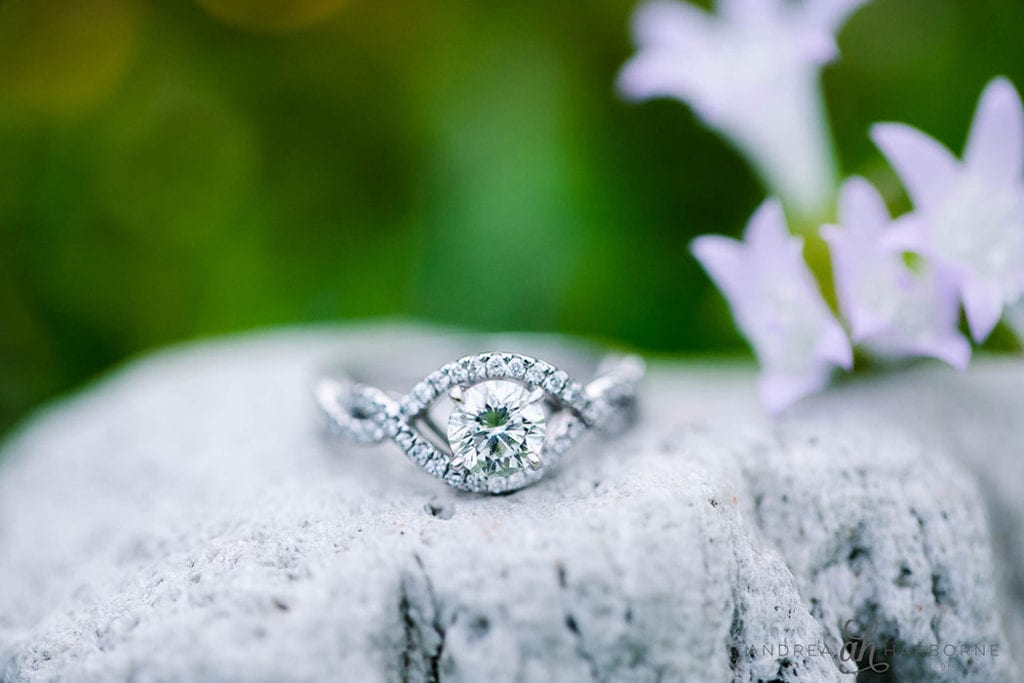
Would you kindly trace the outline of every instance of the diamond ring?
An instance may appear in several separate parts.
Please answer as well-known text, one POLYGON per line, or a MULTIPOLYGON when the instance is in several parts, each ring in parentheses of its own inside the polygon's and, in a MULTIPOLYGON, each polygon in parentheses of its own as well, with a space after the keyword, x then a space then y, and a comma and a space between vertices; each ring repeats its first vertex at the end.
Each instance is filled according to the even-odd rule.
POLYGON ((332 373, 317 380, 313 395, 326 418, 330 434, 358 444, 376 444, 390 438, 416 465, 455 488, 478 493, 505 493, 535 483, 554 468, 563 454, 588 430, 610 435, 626 429, 635 420, 637 388, 645 370, 642 359, 631 355, 608 357, 599 366, 595 378, 585 384, 578 383, 560 368, 542 359, 515 353, 488 352, 466 356, 442 366, 413 387, 407 395, 399 396, 355 380, 346 373, 332 373))

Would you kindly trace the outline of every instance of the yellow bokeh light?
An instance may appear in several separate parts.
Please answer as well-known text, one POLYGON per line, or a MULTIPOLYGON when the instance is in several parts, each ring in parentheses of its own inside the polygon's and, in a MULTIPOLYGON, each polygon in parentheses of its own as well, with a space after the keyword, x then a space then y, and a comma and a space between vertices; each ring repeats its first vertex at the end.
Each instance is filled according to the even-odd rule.
POLYGON ((31 109, 51 113, 77 112, 92 106, 108 95, 121 81, 134 55, 140 14, 134 0, 10 0, 0 4, 0 97, 31 109))
POLYGON ((211 14, 229 25, 248 30, 262 32, 285 32, 300 29, 320 22, 329 18, 350 0, 197 0, 198 4, 211 14))

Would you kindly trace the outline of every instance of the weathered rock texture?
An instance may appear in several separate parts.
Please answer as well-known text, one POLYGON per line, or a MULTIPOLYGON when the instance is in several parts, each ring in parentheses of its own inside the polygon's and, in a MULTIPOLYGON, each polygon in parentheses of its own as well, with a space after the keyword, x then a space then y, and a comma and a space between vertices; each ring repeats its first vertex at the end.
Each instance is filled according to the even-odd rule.
MULTIPOLYGON (((849 383, 770 422, 754 402, 750 367, 654 366, 639 429, 608 444, 586 439, 557 476, 511 496, 476 497, 451 491, 386 446, 366 451, 324 443, 308 395, 308 381, 327 358, 389 349, 411 383, 467 348, 421 330, 391 328, 353 332, 291 332, 184 348, 145 359, 41 414, 6 445, 0 464, 0 680, 510 681, 847 680, 869 660, 842 661, 840 643, 874 625, 875 665, 886 673, 863 672, 860 679, 1017 681, 1024 628, 1024 367, 1019 361, 983 361, 962 377, 932 365, 849 383)), ((468 344, 530 351, 537 341, 504 339, 468 344)))

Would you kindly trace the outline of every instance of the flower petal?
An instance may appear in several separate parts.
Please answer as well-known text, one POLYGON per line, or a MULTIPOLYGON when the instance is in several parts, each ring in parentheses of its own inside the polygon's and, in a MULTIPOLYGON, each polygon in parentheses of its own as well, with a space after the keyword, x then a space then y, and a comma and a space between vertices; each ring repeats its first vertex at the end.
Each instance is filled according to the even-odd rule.
POLYGON ((688 102, 694 95, 694 79, 698 77, 692 66, 693 56, 704 50, 713 28, 711 15, 691 5, 671 0, 656 0, 640 6, 633 16, 633 34, 639 49, 637 54, 623 66, 616 84, 625 98, 637 100, 668 95, 688 102))
POLYGON ((852 363, 852 350, 844 330, 827 306, 801 253, 801 240, 788 232, 781 205, 777 200, 769 199, 762 203, 749 220, 743 242, 719 236, 704 236, 693 240, 691 249, 727 298, 738 328, 750 343, 763 368, 762 399, 775 412, 798 398, 824 386, 834 364, 849 367, 852 363))
POLYGON ((854 342, 858 342, 886 328, 888 321, 860 302, 856 289, 858 276, 863 265, 859 246, 848 228, 830 225, 821 227, 820 233, 828 245, 831 259, 836 291, 839 301, 841 313, 851 328, 851 337, 854 342))
POLYGON ((664 46, 679 47, 701 41, 711 32, 713 19, 708 13, 690 4, 671 0, 655 0, 642 5, 634 12, 632 27, 634 38, 640 48, 664 46))
POLYGON ((917 215, 912 213, 904 215, 893 221, 891 228, 886 232, 882 239, 881 246, 886 250, 892 252, 904 252, 927 253, 929 246, 929 239, 923 224, 917 215))
POLYGON ((935 139, 908 125, 897 123, 879 123, 871 128, 871 137, 895 169, 916 207, 920 208, 936 205, 944 198, 953 186, 959 175, 959 163, 949 150, 935 139))
POLYGON ((771 413, 777 414, 800 399, 817 392, 824 388, 828 384, 830 377, 830 369, 826 364, 817 365, 809 374, 797 376, 766 371, 762 375, 759 381, 759 392, 761 400, 771 413))
POLYGON ((991 81, 982 93, 972 124, 964 155, 967 166, 986 181, 1003 185, 1010 183, 1019 182, 1024 171, 1024 111, 1019 94, 1008 79, 1000 77, 991 81))
POLYGON ((965 338, 958 334, 950 334, 935 341, 934 343, 921 348, 920 352, 925 355, 931 356, 944 362, 956 369, 961 371, 967 368, 972 354, 972 349, 970 344, 965 338))
POLYGON ((847 316, 851 329, 851 338, 854 343, 863 343, 884 332, 890 327, 891 321, 866 306, 856 306, 847 316))
POLYGON ((695 238, 691 243, 691 252, 731 302, 738 288, 742 287, 743 274, 746 270, 743 263, 742 245, 733 239, 715 235, 706 235, 695 238))
POLYGON ((834 35, 821 31, 808 34, 804 37, 802 53, 810 63, 822 65, 827 64, 835 60, 839 55, 839 47, 834 35))
POLYGON ((680 66, 685 62, 684 58, 673 50, 668 48, 654 48, 641 51, 624 65, 617 78, 617 88, 623 97, 630 100, 641 100, 659 97, 673 97, 687 101, 692 95, 693 83, 685 67, 680 66))
POLYGON ((881 272, 883 278, 891 272, 892 255, 884 253, 882 242, 888 231, 890 219, 887 207, 874 186, 861 177, 853 177, 844 182, 840 192, 838 212, 841 225, 823 227, 821 233, 828 244, 833 267, 834 280, 841 310, 851 329, 851 336, 856 343, 887 330, 891 322, 864 293, 867 280, 877 281, 881 272))
POLYGON ((961 290, 961 294, 965 312, 972 337, 976 342, 981 343, 987 338, 1002 316, 1004 301, 1001 291, 994 284, 978 278, 970 278, 964 284, 961 290))
POLYGON ((750 219, 744 233, 744 240, 756 249, 767 248, 773 245, 781 247, 791 241, 792 239, 787 227, 785 216, 781 202, 777 199, 767 199, 760 204, 750 219))
POLYGON ((887 207, 879 192, 870 182, 860 176, 854 176, 844 182, 840 192, 838 211, 840 221, 843 226, 854 231, 872 234, 880 234, 883 228, 890 220, 890 215, 887 207))
POLYGON ((718 15, 730 23, 741 24, 762 25, 773 20, 781 13, 785 3, 778 0, 718 0, 715 4, 718 15))
POLYGON ((847 370, 851 370, 853 363, 853 354, 849 339, 845 331, 837 321, 831 319, 827 321, 817 351, 817 355, 847 370))

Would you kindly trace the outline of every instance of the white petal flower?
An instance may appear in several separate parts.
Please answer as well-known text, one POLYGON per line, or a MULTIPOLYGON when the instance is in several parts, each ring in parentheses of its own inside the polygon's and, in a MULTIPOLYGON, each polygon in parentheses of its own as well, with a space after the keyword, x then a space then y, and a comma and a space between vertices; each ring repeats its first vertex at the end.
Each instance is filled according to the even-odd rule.
POLYGON ((845 333, 821 296, 814 278, 802 256, 802 240, 789 234, 779 201, 767 200, 755 213, 748 224, 742 242, 721 236, 702 236, 693 241, 693 252, 727 298, 738 326, 753 346, 762 368, 760 385, 762 401, 775 413, 802 397, 819 390, 828 383, 833 366, 852 367, 852 351, 845 333))
POLYGON ((791 208, 806 218, 817 218, 827 211, 833 198, 836 177, 830 139, 822 105, 818 79, 820 67, 837 57, 835 34, 848 15, 866 0, 719 0, 717 14, 710 14, 690 5, 670 0, 655 0, 639 7, 633 20, 638 52, 624 67, 618 83, 626 96, 637 100, 666 95, 687 102, 705 122, 731 140, 761 174, 764 180, 791 208))
POLYGON ((958 160, 945 146, 915 128, 899 123, 878 124, 872 128, 873 139, 897 171, 915 206, 916 220, 909 222, 888 241, 894 247, 919 252, 953 275, 974 340, 983 341, 998 322, 1005 307, 1019 300, 1024 289, 1024 113, 1019 96, 1010 81, 997 77, 984 90, 972 124, 963 160, 958 160))
POLYGON ((882 197, 865 179, 855 177, 846 181, 842 188, 839 201, 840 226, 826 226, 822 233, 829 244, 841 310, 851 329, 853 342, 865 344, 880 355, 897 357, 924 355, 938 358, 959 369, 966 367, 971 355, 970 343, 958 332, 959 306, 955 284, 942 270, 926 265, 918 272, 911 271, 901 254, 885 247, 885 239, 894 226, 882 197))

